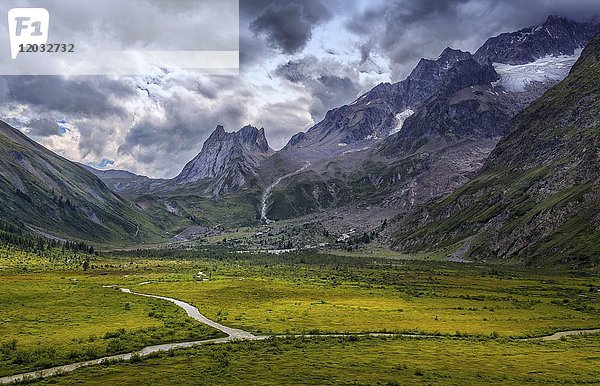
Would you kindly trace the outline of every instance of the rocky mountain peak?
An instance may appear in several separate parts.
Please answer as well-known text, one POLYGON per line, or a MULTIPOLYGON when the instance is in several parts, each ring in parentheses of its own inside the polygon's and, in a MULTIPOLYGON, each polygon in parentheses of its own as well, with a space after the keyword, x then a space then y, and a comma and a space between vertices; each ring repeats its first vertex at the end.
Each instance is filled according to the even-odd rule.
POLYGON ((202 151, 211 146, 213 146, 213 144, 218 143, 223 141, 228 137, 228 133, 227 133, 222 125, 218 125, 205 142, 204 142, 202 151))
POLYGON ((238 131, 236 135, 239 139, 241 143, 250 146, 256 147, 262 151, 269 151, 269 147, 268 142, 265 135, 265 129, 263 128, 259 129, 251 125, 247 125, 238 131))
POLYGON ((272 155, 274 151, 269 147, 264 130, 248 125, 236 132, 226 132, 223 126, 219 125, 205 142, 200 153, 186 165, 180 174, 173 181, 174 186, 191 183, 204 179, 211 179, 220 176, 239 162, 247 167, 257 167, 262 160, 272 155))
POLYGON ((541 25, 524 28, 516 32, 506 33, 490 38, 474 55, 475 59, 480 63, 492 62, 516 65, 531 63, 538 59, 549 56, 574 55, 575 50, 584 47, 591 38, 598 30, 599 25, 594 23, 576 22, 561 16, 551 15, 541 25))
POLYGON ((438 63, 454 63, 463 60, 468 60, 472 58, 472 55, 468 52, 457 49, 452 49, 454 48, 446 47, 437 60, 438 63))

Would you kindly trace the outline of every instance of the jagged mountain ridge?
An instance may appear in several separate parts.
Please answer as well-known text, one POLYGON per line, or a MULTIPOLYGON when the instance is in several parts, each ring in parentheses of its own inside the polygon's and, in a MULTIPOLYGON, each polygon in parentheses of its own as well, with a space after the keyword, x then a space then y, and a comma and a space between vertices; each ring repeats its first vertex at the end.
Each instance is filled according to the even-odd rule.
MULTIPOLYGON (((388 156, 409 154, 424 145, 424 141, 442 139, 450 144, 463 138, 493 138, 502 135, 504 127, 507 123, 509 113, 502 114, 493 107, 482 109, 482 102, 486 98, 478 98, 490 92, 490 86, 500 78, 491 63, 480 64, 468 53, 463 53, 462 60, 458 61, 449 67, 442 83, 434 95, 426 101, 420 109, 405 121, 400 131, 384 141, 380 153, 388 156), (462 95, 457 94, 462 91, 462 95)), ((496 97, 490 102, 496 102, 496 97)))
MULTIPOLYGON (((261 161, 274 154, 274 150, 270 148, 266 139, 264 128, 258 129, 251 126, 246 126, 236 132, 230 133, 226 132, 220 124, 203 145, 201 152, 183 168, 182 172, 172 180, 171 185, 175 186, 193 183, 202 180, 227 177, 231 179, 227 186, 228 190, 242 187, 245 183, 244 174, 254 168, 258 167, 261 161)), ((222 194, 222 189, 218 189, 214 192, 218 195, 222 194)))
POLYGON ((396 248, 409 251, 428 250, 464 242, 467 257, 478 259, 518 259, 531 264, 537 263, 552 264, 558 261, 575 265, 597 263, 600 255, 600 214, 600 118, 600 34, 597 34, 585 49, 567 78, 516 117, 508 133, 500 142, 474 180, 447 198, 423 209, 399 223, 399 228, 394 241, 396 248))
POLYGON ((282 151, 294 157, 314 159, 325 158, 355 150, 373 147, 377 143, 384 139, 397 128, 408 115, 418 110, 423 103, 437 92, 446 82, 449 71, 459 62, 473 61, 468 52, 446 48, 437 59, 422 59, 411 73, 405 80, 392 84, 384 82, 361 96, 352 103, 330 111, 322 121, 305 132, 294 135, 282 151))
POLYGON ((550 15, 542 25, 529 27, 510 33, 505 33, 487 40, 482 47, 478 49, 474 55, 475 60, 482 64, 490 62, 517 65, 529 63, 546 56, 573 55, 576 49, 583 48, 600 27, 597 23, 579 23, 560 16, 550 15))

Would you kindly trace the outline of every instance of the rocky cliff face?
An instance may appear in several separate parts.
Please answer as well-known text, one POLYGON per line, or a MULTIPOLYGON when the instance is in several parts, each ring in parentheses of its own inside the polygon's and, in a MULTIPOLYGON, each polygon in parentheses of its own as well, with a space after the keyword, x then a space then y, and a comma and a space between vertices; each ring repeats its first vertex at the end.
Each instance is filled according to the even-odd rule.
POLYGON ((566 79, 516 117, 508 131, 475 179, 444 200, 426 208, 401 223, 395 238, 395 248, 414 251, 435 249, 471 240, 467 256, 478 259, 513 259, 537 264, 568 263, 573 265, 597 263, 600 255, 600 218, 597 210, 600 206, 600 91, 600 33, 588 45, 566 79))
POLYGON ((222 126, 218 126, 208 139, 206 140, 200 153, 191 161, 186 165, 182 171, 173 181, 173 185, 179 185, 193 183, 203 179, 212 179, 224 173, 231 168, 234 163, 241 163, 249 167, 257 167, 261 161, 273 154, 273 150, 269 146, 265 136, 264 129, 258 129, 248 125, 237 132, 227 133, 222 126))
POLYGON ((563 17, 550 15, 542 25, 525 28, 513 33, 505 33, 487 40, 485 44, 475 53, 474 57, 481 64, 490 62, 516 65, 530 63, 547 56, 573 55, 577 49, 585 46, 590 39, 598 30, 598 25, 591 23, 578 23, 563 17))
POLYGON ((468 71, 467 67, 473 66, 477 67, 466 82, 473 81, 472 77, 487 76, 494 81, 494 69, 487 65, 488 74, 475 73, 481 68, 485 67, 475 63, 469 53, 448 48, 436 59, 422 59, 408 77, 403 81, 393 84, 385 83, 379 85, 360 97, 351 104, 329 111, 324 119, 305 133, 300 133, 293 137, 283 151, 294 155, 299 154, 304 158, 319 159, 350 152, 350 151, 372 147, 401 127, 404 120, 421 107, 424 102, 440 91, 441 86, 448 85, 449 76, 456 80, 457 68, 464 68, 463 74, 468 71))
POLYGON ((170 184, 173 188, 198 182, 204 182, 211 186, 204 188, 214 197, 219 197, 228 192, 243 187, 249 175, 256 175, 254 169, 258 168, 261 161, 274 154, 274 151, 270 148, 266 139, 264 129, 258 129, 249 125, 236 132, 227 133, 222 126, 218 126, 205 142, 201 151, 194 159, 187 164, 179 175, 172 180, 170 184))
POLYGON ((469 53, 461 53, 460 60, 446 64, 447 70, 440 82, 436 93, 423 103, 421 108, 406 120, 398 133, 385 140, 379 153, 389 156, 401 156, 410 154, 431 141, 442 140, 448 143, 457 142, 466 138, 493 138, 501 135, 511 116, 509 111, 504 111, 499 107, 499 95, 493 91, 492 83, 498 80, 499 76, 490 63, 478 64, 469 53))

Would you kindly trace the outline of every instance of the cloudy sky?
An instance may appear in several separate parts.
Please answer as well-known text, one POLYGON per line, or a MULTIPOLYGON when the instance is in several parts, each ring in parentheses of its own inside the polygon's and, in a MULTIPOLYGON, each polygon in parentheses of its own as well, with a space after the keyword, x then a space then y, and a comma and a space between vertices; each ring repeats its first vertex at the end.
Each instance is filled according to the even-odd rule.
MULTIPOLYGON (((156 71, 147 76, 125 77, 0 77, 0 117, 20 129, 39 142, 67 158, 103 168, 124 169, 154 177, 174 177, 201 148, 203 142, 219 123, 231 132, 247 124, 265 128, 270 145, 277 149, 283 147, 291 135, 309 128, 323 117, 327 110, 349 102, 378 83, 398 81, 405 78, 421 57, 437 57, 446 46, 474 52, 490 36, 542 23, 550 13, 581 20, 600 14, 600 0, 239 0, 241 68, 239 76, 202 76, 181 71, 156 71)), ((178 19, 188 30, 194 30, 196 22, 186 9, 178 9, 178 19)), ((157 7, 143 7, 146 1, 162 1, 162 5, 178 3, 159 0, 135 0, 137 13, 157 7)), ((136 32, 112 34, 111 39, 131 41, 136 32)), ((110 21, 111 2, 107 0, 102 11, 110 21)), ((154 38, 163 43, 174 37, 161 35, 154 38)))

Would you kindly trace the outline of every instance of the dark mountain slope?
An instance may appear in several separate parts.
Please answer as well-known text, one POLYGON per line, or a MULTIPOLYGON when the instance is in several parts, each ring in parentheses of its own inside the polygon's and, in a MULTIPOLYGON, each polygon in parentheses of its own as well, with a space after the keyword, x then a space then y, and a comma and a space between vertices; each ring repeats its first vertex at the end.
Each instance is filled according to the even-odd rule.
MULTIPOLYGON (((400 131, 383 142, 382 147, 378 152, 387 156, 409 154, 430 140, 435 140, 439 138, 452 142, 465 138, 491 138, 501 136, 510 118, 510 113, 500 108, 500 104, 491 103, 484 108, 481 106, 490 99, 481 98, 481 102, 475 97, 491 93, 491 84, 500 78, 490 63, 481 65, 474 60, 470 54, 466 53, 462 60, 457 62, 449 68, 438 91, 422 105, 416 114, 408 118, 400 131), (476 88, 481 91, 470 98, 463 96, 476 88), (463 95, 457 94, 463 89, 463 95)), ((498 100, 495 96, 493 103, 498 100)))
POLYGON ((600 256, 600 134, 600 33, 588 45, 566 79, 515 118, 507 134, 492 153, 482 170, 475 179, 444 200, 428 207, 401 223, 393 244, 398 249, 414 251, 429 250, 451 245, 471 239, 467 255, 476 259, 515 259, 529 263, 550 264, 557 262, 580 264, 597 264, 600 256))
POLYGON ((101 180, 85 169, 55 154, 31 140, 15 129, 0 121, 0 216, 3 221, 44 234, 54 235, 61 238, 82 240, 100 243, 110 242, 119 244, 136 243, 157 239, 161 232, 147 217, 131 204, 109 190, 101 180))

